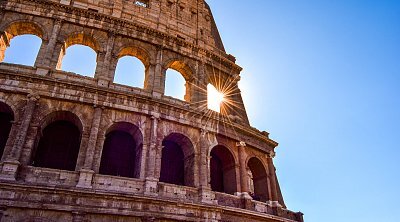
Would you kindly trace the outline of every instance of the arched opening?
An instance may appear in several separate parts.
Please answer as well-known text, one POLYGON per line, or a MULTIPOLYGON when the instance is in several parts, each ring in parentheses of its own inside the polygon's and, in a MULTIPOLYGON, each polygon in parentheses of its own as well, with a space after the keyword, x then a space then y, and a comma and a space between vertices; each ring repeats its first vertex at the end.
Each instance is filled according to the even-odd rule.
POLYGON ((61 70, 69 72, 73 72, 79 74, 90 77, 94 77, 95 72, 97 63, 96 64, 96 59, 97 55, 95 51, 89 47, 88 46, 80 45, 75 45, 68 47, 66 50, 65 55, 62 61, 62 65, 61 70))
POLYGON ((192 71, 189 66, 184 63, 180 61, 173 61, 168 63, 166 67, 165 74, 165 87, 164 94, 175 98, 189 102, 191 101, 191 85, 189 80, 192 78, 192 71))
POLYGON ((208 84, 207 87, 207 105, 208 109, 212 110, 216 112, 220 113, 221 109, 221 105, 224 100, 224 94, 218 91, 212 84, 208 84))
POLYGON ((43 35, 43 31, 39 26, 34 23, 28 22, 15 22, 8 26, 0 36, 0 62, 4 62, 32 66, 35 64, 35 61, 42 43, 43 35))
POLYGON ((212 149, 211 154, 210 166, 211 188, 213 191, 222 192, 230 194, 234 194, 237 190, 236 174, 235 169, 235 161, 233 156, 229 150, 225 146, 217 145, 212 149))
POLYGON ((181 73, 172 69, 168 69, 166 72, 165 91, 164 95, 170 96, 177 99, 184 100, 185 100, 186 88, 186 82, 181 73))
POLYGON ((250 171, 249 175, 251 175, 251 178, 249 178, 250 189, 250 191, 254 191, 253 192, 249 194, 252 196, 254 200, 256 200, 264 202, 268 200, 268 183, 267 174, 265 169, 261 161, 257 158, 253 157, 248 162, 248 167, 250 171))
POLYGON ((143 143, 143 137, 138 127, 132 124, 123 122, 113 124, 107 132, 105 141, 103 147, 102 155, 99 172, 100 174, 133 178, 139 178, 143 143))
POLYGON ((30 66, 34 66, 38 53, 42 43, 42 40, 38 37, 34 35, 22 35, 14 37, 11 41, 10 45, 5 51, 5 56, 3 62, 8 63, 18 64, 30 66))
POLYGON ((40 167, 64 170, 74 171, 75 169, 80 146, 82 131, 82 126, 78 117, 70 112, 64 111, 58 111, 60 112, 55 112, 46 117, 45 121, 44 121, 40 137, 33 161, 33 166, 40 167))
POLYGON ((190 186, 194 187, 194 155, 194 148, 190 140, 185 136, 181 134, 176 133, 172 133, 163 140, 162 144, 163 146, 161 163, 160 182, 169 183, 179 185, 190 186))
POLYGON ((147 52, 141 48, 137 47, 130 46, 122 48, 118 54, 118 61, 115 68, 114 81, 116 83, 135 87, 142 88, 146 88, 145 84, 148 73, 148 68, 150 64, 149 56, 147 52))
POLYGON ((119 59, 117 64, 114 78, 114 82, 120 84, 131 86, 133 87, 144 88, 145 74, 145 67, 143 63, 137 58, 133 56, 124 56, 119 59))
POLYGON ((79 74, 90 77, 94 77, 96 69, 97 63, 97 52, 99 51, 99 47, 97 43, 93 37, 86 35, 82 33, 77 33, 68 37, 62 49, 58 60, 57 69, 69 72, 73 72, 79 74))
POLYGON ((12 122, 14 119, 14 115, 12 109, 6 104, 2 102, 0 102, 0 160, 2 156, 3 155, 6 144, 9 137, 10 129, 11 131, 12 122))

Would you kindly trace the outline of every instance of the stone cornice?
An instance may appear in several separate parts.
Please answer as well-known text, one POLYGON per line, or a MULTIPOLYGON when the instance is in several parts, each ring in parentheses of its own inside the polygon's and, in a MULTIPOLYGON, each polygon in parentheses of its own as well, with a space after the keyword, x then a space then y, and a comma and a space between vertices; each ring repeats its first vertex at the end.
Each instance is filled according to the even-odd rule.
MULTIPOLYGON (((142 94, 133 93, 129 93, 110 88, 87 84, 77 81, 58 79, 52 77, 35 75, 35 68, 17 65, 6 64, 2 64, 0 67, 0 75, 9 76, 8 78, 18 78, 22 81, 29 82, 37 82, 41 84, 52 85, 63 85, 67 88, 81 91, 94 93, 102 95, 113 95, 115 98, 123 96, 139 102, 145 102, 147 101, 153 103, 157 106, 163 106, 168 107, 168 109, 179 111, 194 117, 197 116, 203 116, 204 113, 199 112, 195 108, 191 108, 189 104, 186 107, 185 105, 171 104, 161 99, 153 98, 150 94, 146 96, 142 94), (11 69, 5 69, 1 66, 22 67, 14 71, 11 69), (23 70, 24 67, 27 70, 23 70)), ((252 127, 229 122, 217 116, 211 118, 213 122, 208 125, 212 125, 216 123, 221 126, 225 126, 223 130, 218 130, 218 128, 207 126, 206 130, 215 133, 219 133, 229 138, 236 140, 241 139, 234 136, 237 133, 256 138, 274 149, 279 144, 272 140, 265 134, 252 127), (235 131, 232 133, 228 132, 231 129, 235 131)), ((265 152, 265 147, 261 147, 253 142, 245 141, 250 145, 265 152)), ((199 122, 185 121, 180 124, 194 126, 198 126, 199 122)), ((94 105, 91 101, 78 101, 81 103, 89 105, 94 105)), ((114 109, 119 109, 129 111, 121 108, 114 107, 110 107, 104 104, 100 104, 100 105, 114 109)), ((74 99, 58 98, 57 99, 76 102, 74 99)), ((41 95, 42 98, 54 98, 54 94, 52 97, 44 95, 41 95)), ((24 93, 28 94, 29 92, 20 91, 19 93, 24 93)), ((14 88, 12 93, 18 93, 14 88)), ((138 112, 147 115, 151 114, 149 113, 138 112)), ((175 121, 172 119, 167 119, 166 120, 175 121)), ((64 73, 68 75, 74 75, 72 74, 64 73)), ((0 90, 5 90, 4 88, 0 88, 0 90)), ((80 77, 76 76, 77 80, 80 77)))
MULTIPOLYGON (((75 7, 62 4, 45 0, 25 0, 27 1, 42 5, 46 5, 46 9, 48 7, 61 9, 69 13, 73 12, 86 15, 86 17, 92 17, 99 21, 104 21, 112 25, 116 25, 122 27, 126 26, 128 24, 135 27, 139 31, 141 31, 147 34, 154 35, 162 39, 167 39, 171 40, 178 46, 192 49, 193 51, 197 51, 204 54, 206 58, 210 58, 216 62, 225 66, 229 70, 234 70, 238 73, 243 69, 233 62, 228 59, 229 55, 222 51, 214 47, 215 52, 202 48, 196 45, 179 38, 157 30, 151 28, 137 23, 108 15, 75 7)), ((110 32, 114 34, 125 35, 114 30, 104 30, 110 32)), ((10 0, 7 2, 16 2, 22 4, 24 4, 17 0, 10 0)), ((5 7, 6 10, 13 11, 12 9, 8 9, 5 7)), ((168 49, 172 51, 176 51, 172 48, 168 49)), ((164 48, 168 48, 168 46, 163 46, 164 48)), ((200 60, 202 58, 197 58, 200 60)))

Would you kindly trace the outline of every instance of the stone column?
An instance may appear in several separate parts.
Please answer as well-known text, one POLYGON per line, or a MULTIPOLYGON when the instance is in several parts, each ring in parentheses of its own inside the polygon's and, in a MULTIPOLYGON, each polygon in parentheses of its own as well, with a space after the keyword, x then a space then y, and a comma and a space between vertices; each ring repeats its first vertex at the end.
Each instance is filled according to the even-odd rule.
POLYGON ((159 115, 155 115, 151 116, 150 138, 150 145, 148 149, 147 156, 147 160, 146 175, 144 191, 145 195, 149 195, 154 196, 158 195, 157 192, 157 187, 158 179, 155 174, 156 174, 156 168, 155 170, 157 155, 157 126, 159 119, 159 115))
POLYGON ((155 67, 155 69, 153 74, 154 75, 149 77, 149 82, 151 85, 149 84, 148 87, 152 92, 154 96, 158 96, 158 97, 163 94, 164 94, 165 84, 165 69, 164 71, 162 66, 163 58, 163 48, 161 47, 158 49, 155 67))
POLYGON ((146 178, 147 158, 148 149, 149 145, 148 146, 147 141, 143 143, 142 149, 142 153, 140 169, 140 177, 138 178, 143 179, 145 179, 146 178))
POLYGON ((249 179, 247 168, 246 159, 247 159, 246 148, 246 143, 242 141, 241 141, 237 143, 238 150, 239 164, 239 168, 240 188, 241 192, 236 194, 241 197, 241 207, 244 209, 254 210, 252 208, 252 204, 251 202, 252 198, 249 194, 249 187, 248 183, 249 179))
POLYGON ((206 109, 207 107, 207 89, 208 81, 206 73, 206 68, 204 63, 199 61, 198 60, 197 76, 197 80, 196 85, 192 86, 194 87, 193 91, 195 92, 195 98, 192 98, 192 100, 195 104, 194 105, 202 109, 206 109))
POLYGON ((208 165, 209 161, 208 154, 208 150, 209 144, 207 139, 208 135, 208 131, 201 129, 200 139, 199 143, 200 149, 199 173, 199 196, 200 202, 209 204, 213 204, 216 203, 215 200, 215 194, 212 192, 211 187, 209 183, 209 170, 208 165))
POLYGON ((54 22, 52 33, 48 41, 43 54, 40 52, 38 53, 43 55, 39 55, 37 60, 35 64, 36 67, 38 67, 37 72, 37 74, 42 75, 47 75, 49 69, 53 67, 50 67, 54 52, 56 47, 57 39, 59 35, 62 24, 62 20, 58 19, 54 22))
POLYGON ((109 36, 105 53, 104 57, 102 53, 98 52, 98 58, 95 76, 98 80, 98 85, 107 87, 111 81, 112 79, 111 75, 114 75, 114 73, 112 74, 109 73, 110 69, 110 62, 112 58, 112 51, 114 46, 115 38, 115 34, 110 32, 109 36))
POLYGON ((208 182, 208 157, 207 159, 208 149, 209 145, 207 139, 208 131, 202 129, 201 131, 200 138, 200 157, 199 176, 199 181, 200 187, 203 187, 210 188, 210 184, 208 182))
POLYGON ((249 181, 248 175, 246 161, 247 155, 245 150, 246 144, 247 143, 240 141, 242 142, 237 143, 239 159, 240 169, 240 176, 241 190, 242 194, 247 194, 247 196, 249 192, 248 179, 249 181))
POLYGON ((11 151, 8 155, 3 163, 2 171, 0 177, 1 179, 15 181, 17 172, 20 164, 19 160, 20 158, 22 149, 25 143, 26 138, 28 129, 31 122, 34 111, 38 101, 40 97, 36 94, 29 94, 28 97, 27 103, 25 107, 24 114, 24 118, 21 123, 11 151))
POLYGON ((270 184, 271 192, 271 202, 272 206, 280 206, 280 204, 278 202, 278 197, 277 182, 275 174, 275 168, 273 163, 273 159, 275 156, 275 152, 272 151, 267 154, 267 158, 268 170, 270 184))
POLYGON ((102 107, 94 106, 94 114, 92 120, 90 135, 89 134, 89 139, 86 151, 84 165, 80 172, 79 183, 78 181, 77 187, 86 188, 91 188, 92 186, 92 182, 94 173, 93 168, 93 158, 95 154, 96 143, 97 141, 100 124, 101 121, 103 108, 102 107))

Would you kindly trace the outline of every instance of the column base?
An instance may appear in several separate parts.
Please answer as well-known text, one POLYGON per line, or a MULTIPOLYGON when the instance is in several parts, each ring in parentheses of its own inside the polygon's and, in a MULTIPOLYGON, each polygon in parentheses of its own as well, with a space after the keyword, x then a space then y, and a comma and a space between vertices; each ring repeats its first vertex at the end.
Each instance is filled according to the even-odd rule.
POLYGON ((98 78, 97 81, 97 85, 100 86, 104 87, 108 87, 110 83, 110 80, 108 79, 102 78, 98 78))
POLYGON ((206 187, 202 187, 198 189, 199 199, 199 200, 201 203, 210 204, 218 204, 217 201, 216 199, 215 201, 215 195, 213 191, 210 188, 206 187))
POLYGON ((78 184, 77 183, 76 187, 81 188, 91 189, 92 188, 93 176, 95 172, 92 170, 85 169, 81 169, 80 172, 78 184))
POLYGON ((248 194, 250 193, 244 192, 236 192, 235 195, 240 197, 241 199, 242 206, 240 206, 244 209, 253 210, 254 208, 253 204, 252 203, 252 197, 248 194))
POLYGON ((158 179, 154 178, 147 178, 145 179, 144 188, 144 195, 151 196, 158 196, 158 179))
POLYGON ((266 204, 272 207, 275 207, 282 208, 282 207, 281 203, 280 205, 278 201, 269 201, 265 202, 268 203, 266 204))
POLYGON ((49 73, 49 68, 39 67, 37 67, 36 72, 37 75, 43 76, 47 76, 49 73))
POLYGON ((71 0, 61 0, 60 3, 66 5, 70 5, 71 0))
POLYGON ((236 196, 240 197, 244 199, 248 199, 252 200, 252 198, 249 194, 248 192, 235 192, 235 196, 236 196))
POLYGON ((17 174, 20 164, 20 162, 15 160, 10 160, 12 161, 7 160, 5 161, 4 161, 2 165, 3 165, 2 168, 0 175, 0 180, 12 181, 16 181, 16 178, 17 174))

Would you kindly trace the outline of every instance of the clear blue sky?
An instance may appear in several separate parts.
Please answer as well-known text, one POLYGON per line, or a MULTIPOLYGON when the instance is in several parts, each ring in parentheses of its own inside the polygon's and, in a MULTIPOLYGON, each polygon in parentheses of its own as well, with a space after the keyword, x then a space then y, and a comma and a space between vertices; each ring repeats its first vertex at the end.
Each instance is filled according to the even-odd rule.
MULTIPOLYGON (((331 1, 315 0, 261 0, 255 1, 209 0, 227 52, 236 56, 238 64, 244 68, 240 85, 250 121, 258 129, 270 132, 270 137, 280 143, 275 161, 282 191, 288 208, 305 213, 305 222, 397 222, 400 196, 400 11, 400 1, 340 0, 331 1)), ((84 48, 70 48, 64 63, 63 69, 84 73, 95 66, 87 60, 96 60, 94 53, 84 48), (85 54, 86 60, 78 59, 72 53, 85 54)), ((32 45, 24 36, 11 41, 25 43, 20 51, 8 49, 5 62, 33 63, 34 58, 28 58, 32 45)), ((130 84, 139 86, 143 80, 133 80, 130 84)), ((118 68, 127 73, 130 68, 118 68)), ((120 66, 129 63, 128 57, 120 66)), ((126 76, 119 80, 126 83, 126 76)), ((175 80, 166 83, 173 85, 175 80)), ((179 87, 166 87, 174 89, 179 87)))
POLYGON ((289 209, 305 212, 305 222, 399 222, 400 175, 400 1, 376 0, 324 0, 264 0, 252 1, 208 0, 211 7, 227 52, 236 56, 238 64, 243 67, 241 88, 251 124, 260 129, 269 131, 271 137, 280 143, 275 162, 282 191, 289 209))

